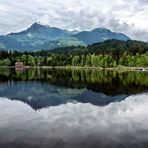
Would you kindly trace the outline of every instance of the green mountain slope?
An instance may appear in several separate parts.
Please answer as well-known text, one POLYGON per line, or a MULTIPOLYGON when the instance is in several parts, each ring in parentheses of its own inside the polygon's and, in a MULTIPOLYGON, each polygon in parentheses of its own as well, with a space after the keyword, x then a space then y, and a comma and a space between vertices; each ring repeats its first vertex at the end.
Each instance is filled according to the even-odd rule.
POLYGON ((81 45, 83 46, 97 42, 101 42, 108 39, 128 40, 131 39, 125 35, 124 34, 111 32, 110 30, 102 28, 98 28, 91 31, 87 31, 79 32, 75 30, 73 31, 69 31, 61 29, 56 27, 52 27, 38 23, 36 22, 28 28, 28 29, 18 33, 11 33, 7 35, 0 36, 0 48, 3 49, 12 50, 27 51, 31 51, 45 49, 51 49, 60 47, 75 46, 81 45))

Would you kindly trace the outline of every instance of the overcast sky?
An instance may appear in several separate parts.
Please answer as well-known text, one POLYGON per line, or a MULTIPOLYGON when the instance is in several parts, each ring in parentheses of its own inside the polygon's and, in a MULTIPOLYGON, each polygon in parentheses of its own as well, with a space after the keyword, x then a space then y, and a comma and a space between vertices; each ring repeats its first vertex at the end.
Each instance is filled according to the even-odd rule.
POLYGON ((114 31, 125 33, 133 39, 143 40, 148 41, 148 0, 0 0, 0 34, 6 34, 12 32, 17 32, 23 30, 27 28, 36 21, 40 21, 41 23, 50 25, 51 26, 62 27, 60 28, 71 30, 75 29, 78 30, 90 30, 94 28, 101 27, 108 28, 114 31))

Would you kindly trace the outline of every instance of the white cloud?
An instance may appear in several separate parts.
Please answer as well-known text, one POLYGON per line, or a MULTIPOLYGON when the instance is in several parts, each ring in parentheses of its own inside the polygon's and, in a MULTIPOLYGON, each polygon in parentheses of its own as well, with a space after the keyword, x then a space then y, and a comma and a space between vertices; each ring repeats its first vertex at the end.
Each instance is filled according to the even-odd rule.
POLYGON ((108 0, 101 1, 97 0, 82 0, 84 1, 76 0, 24 0, 26 1, 20 0, 0 0, 0 11, 1 9, 0 18, 0 33, 5 34, 11 32, 22 31, 20 30, 25 29, 35 21, 40 20, 45 24, 46 23, 51 26, 55 26, 60 27, 64 29, 70 29, 89 30, 93 28, 100 27, 106 27, 115 31, 119 31, 124 33, 135 39, 144 40, 148 40, 148 33, 147 29, 148 25, 148 2, 145 0, 116 0, 112 1, 108 0))
POLYGON ((102 107, 95 106, 90 104, 84 104, 80 103, 74 104, 70 103, 63 105, 42 109, 35 111, 30 107, 28 105, 18 101, 11 101, 7 99, 0 98, 0 135, 3 135, 3 138, 0 138, 0 144, 6 143, 11 144, 11 148, 15 142, 23 145, 27 144, 29 145, 25 147, 33 146, 37 148, 40 147, 66 147, 64 148, 72 147, 70 148, 76 147, 78 148, 83 146, 87 148, 98 147, 118 147, 119 145, 122 147, 131 145, 137 147, 142 147, 142 144, 147 143, 148 139, 148 109, 148 94, 142 95, 127 97, 124 101, 112 103, 106 106, 102 107))

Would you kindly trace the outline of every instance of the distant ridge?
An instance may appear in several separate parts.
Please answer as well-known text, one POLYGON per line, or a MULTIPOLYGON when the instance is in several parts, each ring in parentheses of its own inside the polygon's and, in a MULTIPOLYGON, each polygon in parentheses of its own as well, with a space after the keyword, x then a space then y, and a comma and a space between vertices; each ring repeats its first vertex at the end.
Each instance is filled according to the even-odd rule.
POLYGON ((113 39, 123 40, 124 41, 129 40, 131 39, 127 36, 121 33, 119 33, 113 32, 108 29, 104 28, 97 28, 95 29, 91 30, 93 31, 84 31, 74 35, 72 36, 82 41, 86 44, 90 44, 98 42, 102 42, 106 40, 113 39))
POLYGON ((0 38, 0 49, 14 50, 25 51, 29 51, 45 49, 49 49, 49 50, 54 48, 71 46, 86 45, 104 41, 110 39, 116 39, 125 41, 130 39, 129 37, 121 33, 113 32, 110 30, 106 28, 97 28, 90 31, 84 31, 80 32, 76 30, 70 31, 61 29, 57 27, 52 27, 48 25, 44 25, 39 22, 35 22, 27 29, 23 31, 16 33, 11 33, 7 35, 1 35, 0 38))

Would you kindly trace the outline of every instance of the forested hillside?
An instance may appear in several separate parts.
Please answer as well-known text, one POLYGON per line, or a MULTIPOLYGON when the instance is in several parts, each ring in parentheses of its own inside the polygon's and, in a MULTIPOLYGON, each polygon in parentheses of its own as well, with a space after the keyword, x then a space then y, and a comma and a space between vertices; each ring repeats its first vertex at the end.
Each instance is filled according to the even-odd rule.
POLYGON ((16 61, 21 61, 25 64, 23 65, 38 66, 74 66, 105 67, 116 67, 120 65, 131 67, 148 67, 148 44, 144 42, 136 41, 128 40, 130 41, 124 41, 116 40, 112 39, 114 40, 108 40, 104 42, 90 45, 86 47, 87 46, 74 46, 59 48, 52 50, 44 50, 33 52, 25 52, 11 51, 7 51, 1 50, 0 53, 0 65, 3 66, 12 66, 14 65, 16 61))

